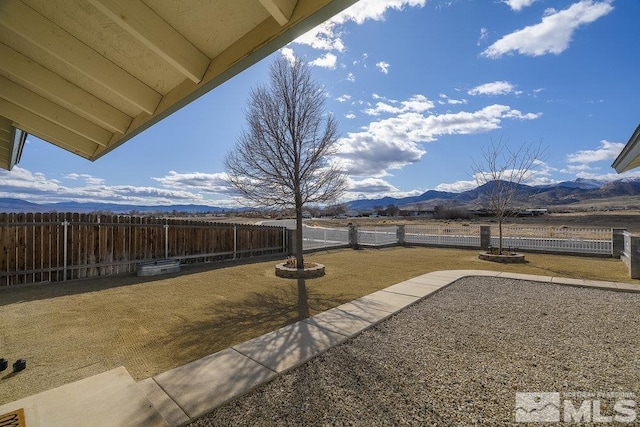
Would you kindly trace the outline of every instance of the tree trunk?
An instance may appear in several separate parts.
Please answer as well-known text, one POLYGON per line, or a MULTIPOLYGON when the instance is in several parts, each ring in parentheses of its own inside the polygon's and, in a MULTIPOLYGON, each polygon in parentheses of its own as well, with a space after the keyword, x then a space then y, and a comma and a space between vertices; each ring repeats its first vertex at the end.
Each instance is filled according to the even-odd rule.
MULTIPOLYGON (((304 269, 303 244, 303 233, 302 210, 302 206, 297 204, 296 209, 296 259, 297 269, 304 269)), ((308 297, 305 280, 302 278, 298 278, 297 282, 298 304, 298 315, 300 321, 309 317, 309 312, 308 297)))
POLYGON ((297 269, 304 269, 303 243, 303 233, 302 212, 302 208, 297 206, 296 207, 296 244, 295 253, 296 259, 297 269))

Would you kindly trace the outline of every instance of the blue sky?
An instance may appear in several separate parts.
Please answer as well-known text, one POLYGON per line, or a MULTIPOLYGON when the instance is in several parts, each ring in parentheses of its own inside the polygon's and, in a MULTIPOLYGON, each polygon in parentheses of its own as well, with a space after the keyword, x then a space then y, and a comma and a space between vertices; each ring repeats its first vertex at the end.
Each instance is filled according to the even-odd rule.
POLYGON ((30 136, 20 163, 10 172, 0 171, 0 197, 16 197, 34 202, 95 201, 152 205, 193 203, 226 207, 238 204, 224 182, 223 158, 232 148, 245 122, 244 109, 251 88, 268 82, 268 68, 274 56, 299 57, 311 64, 314 78, 326 88, 326 109, 339 120, 339 161, 348 173, 349 189, 344 199, 414 196, 431 189, 461 191, 475 187, 473 167, 491 141, 507 140, 511 146, 541 142, 546 148, 545 160, 536 164, 528 178, 528 184, 543 184, 585 178, 609 180, 640 176, 640 171, 617 175, 610 166, 640 121, 638 110, 640 55, 639 0, 361 0, 350 8, 93 163, 30 136))

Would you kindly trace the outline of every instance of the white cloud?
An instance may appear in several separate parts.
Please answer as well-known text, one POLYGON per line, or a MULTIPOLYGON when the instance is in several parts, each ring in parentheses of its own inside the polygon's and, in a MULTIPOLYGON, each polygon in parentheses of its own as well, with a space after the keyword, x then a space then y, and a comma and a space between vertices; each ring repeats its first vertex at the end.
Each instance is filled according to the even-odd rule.
POLYGON ((457 181, 453 183, 442 183, 435 187, 435 190, 440 191, 459 193, 462 192, 475 189, 478 185, 475 180, 460 180, 462 181, 457 181))
POLYGON ((630 171, 624 173, 618 174, 614 172, 613 173, 601 174, 586 172, 580 172, 576 174, 576 178, 588 179, 602 181, 613 181, 630 179, 631 180, 635 180, 640 179, 640 171, 630 171))
POLYGON ((348 113, 343 116, 348 119, 352 119, 356 118, 356 115, 352 113, 348 113))
POLYGON ((389 9, 402 10, 406 7, 422 7, 426 4, 426 0, 361 0, 339 14, 331 20, 340 24, 345 22, 352 21, 359 25, 368 20, 380 21, 385 19, 385 14, 389 9))
POLYGON ((140 186, 112 186, 106 185, 104 180, 83 174, 69 174, 64 178, 70 181, 83 181, 82 185, 76 186, 62 185, 58 180, 46 178, 44 174, 31 172, 18 166, 11 171, 0 171, 0 197, 9 197, 22 199, 37 203, 46 203, 67 201, 86 202, 105 202, 147 205, 165 205, 177 203, 204 203, 203 197, 199 194, 186 190, 182 191, 140 186))
MULTIPOLYGON (((434 108, 434 104, 423 95, 415 95, 408 100, 400 102, 393 100, 386 100, 386 102, 377 102, 375 108, 366 109, 364 112, 369 115, 377 116, 381 114, 398 114, 408 112, 423 112, 428 110, 434 108)), ((374 99, 383 99, 379 95, 373 94, 374 99)))
MULTIPOLYGON (((522 184, 533 186, 554 184, 560 181, 551 177, 551 173, 557 171, 542 160, 536 160, 528 171, 525 172, 522 182, 522 184)), ((491 175, 487 172, 478 172, 469 180, 462 180, 451 183, 443 183, 434 188, 439 191, 445 191, 457 193, 474 189, 478 186, 478 183, 483 183, 486 176, 491 175)), ((502 176, 509 176, 513 170, 505 170, 502 176)))
POLYGON ((526 7, 530 6, 532 4, 538 0, 503 0, 503 3, 507 4, 511 9, 515 11, 519 11, 526 7))
POLYGON ((447 104, 452 105, 466 104, 469 102, 465 99, 454 99, 449 97, 445 94, 438 94, 441 99, 437 102, 441 105, 443 105, 447 104))
POLYGON ((482 43, 483 45, 488 39, 488 31, 486 28, 482 27, 480 30, 480 35, 477 44, 479 47, 482 43))
POLYGON ((509 93, 514 92, 515 86, 507 81, 496 81, 494 82, 486 83, 475 87, 467 92, 468 94, 473 96, 480 95, 504 95, 509 93))
POLYGON ((105 181, 101 178, 97 178, 87 174, 82 174, 72 173, 65 176, 66 179, 73 180, 83 180, 86 184, 91 185, 104 185, 105 181))
POLYGON ((351 177, 348 181, 348 191, 356 193, 365 193, 386 194, 395 193, 400 190, 386 181, 380 178, 367 178, 359 180, 351 179, 351 177))
POLYGON ((379 61, 381 62, 376 63, 376 67, 378 67, 382 73, 387 74, 390 66, 390 64, 384 61, 379 61))
POLYGON ((196 189, 208 193, 223 194, 232 193, 227 181, 227 173, 205 173, 199 172, 179 173, 171 170, 169 174, 163 177, 154 177, 152 179, 169 188, 183 189, 187 190, 192 189, 196 189))
POLYGON ((342 103, 343 103, 351 99, 352 98, 351 95, 345 94, 335 99, 339 102, 342 103))
POLYGON ((351 82, 355 82, 355 76, 354 74, 350 72, 347 76, 347 80, 351 82))
POLYGON ((367 131, 354 134, 350 133, 348 137, 341 139, 338 144, 338 153, 334 161, 345 170, 348 175, 380 177, 387 176, 387 169, 400 169, 408 164, 417 163, 426 152, 414 141, 399 138, 391 139, 381 139, 379 135, 372 134, 367 131))
POLYGON ((291 64, 295 63, 296 57, 294 52, 294 50, 288 47, 284 47, 280 49, 280 52, 285 59, 291 64))
POLYGON ((626 144, 606 141, 607 140, 601 140, 599 149, 593 150, 582 150, 567 156, 567 161, 570 163, 591 163, 601 161, 615 160, 626 144))
POLYGON ((517 52, 523 55, 538 56, 551 53, 557 55, 567 49, 575 31, 581 26, 595 21, 613 10, 610 0, 601 1, 587 0, 581 0, 562 11, 549 10, 538 24, 526 27, 505 36, 487 48, 481 55, 491 58, 499 58, 504 55, 517 52))
POLYGON ((388 174, 387 169, 400 169, 406 165, 418 162, 426 152, 421 144, 436 140, 440 135, 461 134, 477 134, 499 129, 502 121, 507 119, 532 120, 539 117, 542 113, 523 113, 504 105, 491 105, 474 112, 463 112, 425 115, 427 99, 422 96, 416 104, 412 103, 418 96, 414 96, 410 101, 378 103, 374 110, 390 114, 393 116, 369 123, 362 131, 350 133, 338 141, 337 161, 350 175, 382 177, 388 174), (422 105, 421 109, 415 106, 422 105))
POLYGON ((360 25, 369 20, 379 21, 384 20, 388 10, 402 10, 406 7, 422 7, 426 4, 426 0, 360 0, 353 5, 331 19, 309 31, 296 39, 293 43, 303 44, 319 50, 334 51, 342 52, 345 48, 344 44, 341 38, 342 33, 341 26, 348 22, 353 22, 360 25))
POLYGON ((375 199, 385 197, 393 197, 397 198, 420 195, 425 191, 419 190, 402 191, 382 178, 367 178, 359 180, 348 178, 347 181, 347 190, 345 196, 345 200, 367 199, 375 199))
POLYGON ((314 60, 309 63, 310 65, 325 68, 331 69, 335 69, 337 60, 337 56, 331 53, 327 53, 322 56, 314 60))

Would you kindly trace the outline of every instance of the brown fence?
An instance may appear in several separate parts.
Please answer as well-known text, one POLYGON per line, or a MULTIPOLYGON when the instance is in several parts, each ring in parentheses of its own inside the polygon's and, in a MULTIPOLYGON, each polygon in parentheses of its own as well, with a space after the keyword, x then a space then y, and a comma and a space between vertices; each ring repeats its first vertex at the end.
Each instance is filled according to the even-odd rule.
POLYGON ((287 239, 286 230, 278 227, 243 225, 125 216, 67 213, 35 213, 31 214, 0 214, 0 286, 51 281, 57 281, 133 272, 139 263, 156 259, 178 259, 185 263, 205 262, 285 252, 287 239))

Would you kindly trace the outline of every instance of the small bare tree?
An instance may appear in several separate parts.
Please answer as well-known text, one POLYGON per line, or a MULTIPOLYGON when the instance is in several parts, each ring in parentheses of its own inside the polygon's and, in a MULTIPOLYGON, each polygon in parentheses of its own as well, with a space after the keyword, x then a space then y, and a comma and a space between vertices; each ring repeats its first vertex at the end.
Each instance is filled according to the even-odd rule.
POLYGON ((346 187, 345 173, 328 159, 335 151, 337 137, 337 120, 324 112, 325 93, 322 87, 313 81, 309 67, 297 58, 293 63, 281 57, 270 66, 270 85, 261 85, 252 89, 245 114, 247 123, 234 148, 224 160, 229 184, 245 198, 256 205, 264 207, 294 208, 296 219, 296 244, 295 253, 298 270, 304 268, 302 215, 305 204, 321 204, 333 201, 342 195, 346 187))
POLYGON ((490 146, 482 150, 482 162, 473 162, 475 180, 479 187, 485 184, 488 207, 494 214, 498 222, 499 236, 499 254, 503 254, 503 220, 512 213, 517 194, 522 181, 531 175, 531 169, 537 161, 541 160, 544 150, 541 144, 533 145, 525 143, 514 149, 510 148, 506 142, 501 139, 496 143, 492 140, 490 146))

